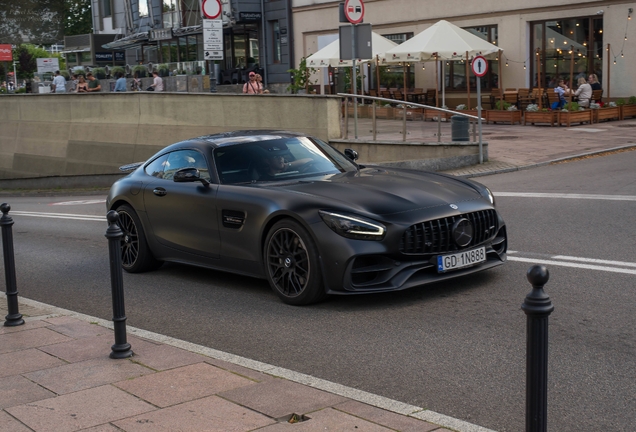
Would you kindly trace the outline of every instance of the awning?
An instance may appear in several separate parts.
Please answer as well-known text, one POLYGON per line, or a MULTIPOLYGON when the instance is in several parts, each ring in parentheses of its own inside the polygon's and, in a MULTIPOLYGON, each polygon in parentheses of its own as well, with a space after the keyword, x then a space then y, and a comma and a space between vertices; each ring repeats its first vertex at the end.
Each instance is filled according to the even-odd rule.
POLYGON ((146 41, 150 38, 148 32, 141 32, 139 33, 133 34, 116 40, 103 45, 102 44, 102 48, 112 50, 118 50, 130 48, 137 46, 146 41))
POLYGON ((185 27, 173 28, 173 35, 176 36, 182 36, 194 34, 202 33, 202 25, 198 25, 194 26, 189 26, 185 27))

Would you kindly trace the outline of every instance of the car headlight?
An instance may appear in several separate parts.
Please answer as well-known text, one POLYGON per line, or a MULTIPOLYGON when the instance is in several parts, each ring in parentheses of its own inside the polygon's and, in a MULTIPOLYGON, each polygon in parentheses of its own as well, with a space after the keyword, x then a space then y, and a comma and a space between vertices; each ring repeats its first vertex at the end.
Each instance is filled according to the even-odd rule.
POLYGON ((335 232, 340 235, 347 238, 362 240, 373 240, 378 241, 383 239, 387 229, 381 224, 375 221, 358 216, 352 215, 348 215, 320 210, 319 213, 324 222, 335 232))
POLYGON ((489 188, 485 187, 485 195, 493 206, 495 205, 495 198, 493 194, 490 190, 489 188))

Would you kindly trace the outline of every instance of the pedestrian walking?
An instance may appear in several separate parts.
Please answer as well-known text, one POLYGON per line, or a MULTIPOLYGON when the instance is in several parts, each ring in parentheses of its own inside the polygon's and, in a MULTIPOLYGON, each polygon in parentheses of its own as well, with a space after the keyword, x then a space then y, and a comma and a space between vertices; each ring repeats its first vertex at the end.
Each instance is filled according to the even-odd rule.
POLYGON ((66 82, 65 78, 61 75, 59 70, 55 72, 55 76, 52 82, 52 87, 54 92, 57 93, 65 93, 66 91, 66 82))
POLYGON ((116 76, 117 76, 117 79, 115 85, 114 91, 117 92, 126 92, 126 78, 125 78, 123 73, 122 72, 118 72, 116 76))
POLYGON ((88 92, 100 92, 101 90, 101 85, 99 80, 95 78, 91 72, 88 72, 86 76, 86 77, 88 81, 88 92))

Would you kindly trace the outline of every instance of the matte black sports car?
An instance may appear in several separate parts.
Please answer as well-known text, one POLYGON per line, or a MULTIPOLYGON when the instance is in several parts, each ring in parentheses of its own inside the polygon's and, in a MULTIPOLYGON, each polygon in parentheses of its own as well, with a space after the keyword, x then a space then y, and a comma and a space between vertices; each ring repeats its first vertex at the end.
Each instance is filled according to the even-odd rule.
POLYGON ((271 131, 239 131, 199 137, 170 145, 144 162, 121 168, 135 171, 113 184, 107 200, 107 208, 118 210, 124 236, 122 240, 123 268, 130 272, 140 272, 156 268, 164 261, 187 263, 266 279, 284 302, 299 305, 319 301, 329 294, 353 294, 400 290, 480 271, 505 263, 507 240, 505 223, 494 207, 494 197, 486 187, 476 182, 435 173, 355 164, 356 152, 348 149, 344 155, 320 140, 291 132, 271 131))

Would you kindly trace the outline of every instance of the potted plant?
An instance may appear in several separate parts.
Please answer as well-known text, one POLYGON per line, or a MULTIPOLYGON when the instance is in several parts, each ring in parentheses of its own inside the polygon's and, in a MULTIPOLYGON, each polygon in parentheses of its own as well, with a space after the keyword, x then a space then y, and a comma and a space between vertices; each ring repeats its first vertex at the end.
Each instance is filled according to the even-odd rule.
POLYGON ((492 110, 486 110, 486 114, 485 116, 487 123, 508 122, 512 124, 518 123, 521 124, 522 115, 521 111, 518 110, 516 106, 502 100, 498 100, 495 105, 496 109, 492 110))
POLYGON ((146 67, 142 65, 137 65, 133 66, 132 71, 133 77, 141 78, 145 78, 149 75, 148 74, 146 67))
POLYGON ((620 106, 621 112, 621 120, 627 118, 632 117, 636 117, 636 96, 631 96, 622 105, 616 104, 620 106))
POLYGON ((158 73, 160 77, 168 77, 170 74, 169 68, 167 64, 160 64, 158 67, 158 73))
MULTIPOLYGON (((474 108, 472 109, 467 109, 467 108, 466 104, 461 104, 456 106, 455 110, 458 111, 462 111, 462 113, 472 115, 476 117, 477 115, 478 117, 478 110, 474 108)), ((482 115, 483 115, 485 110, 482 110, 482 115)))
POLYGON ((529 104, 526 108, 524 115, 524 125, 530 124, 533 125, 536 123, 548 123, 553 127, 555 123, 558 124, 558 111, 553 111, 547 108, 539 109, 538 104, 529 104))
POLYGON ((596 124, 601 121, 614 119, 619 120, 621 117, 621 110, 617 103, 613 102, 609 102, 606 106, 600 106, 600 104, 592 103, 590 105, 591 110, 593 114, 593 120, 596 124))
POLYGON ((593 120, 593 115, 591 109, 585 109, 580 107, 577 102, 570 102, 565 104, 563 108, 559 114, 559 124, 568 126, 569 128, 572 123, 579 123, 579 124, 587 122, 591 124, 593 120))
POLYGON ((100 67, 96 67, 91 70, 96 79, 106 79, 106 72, 104 68, 100 67))
MULTIPOLYGON (((441 117, 441 121, 446 121, 450 119, 454 114, 453 113, 449 113, 433 109, 424 109, 423 119, 425 120, 429 120, 437 121, 439 117, 441 117)), ((447 105, 440 108, 448 109, 447 105)))
POLYGON ((310 79, 310 75, 317 71, 315 68, 307 67, 306 57, 300 59, 299 69, 289 69, 288 71, 291 75, 291 83, 286 89, 296 94, 299 93, 306 93, 310 85, 316 84, 310 79))

